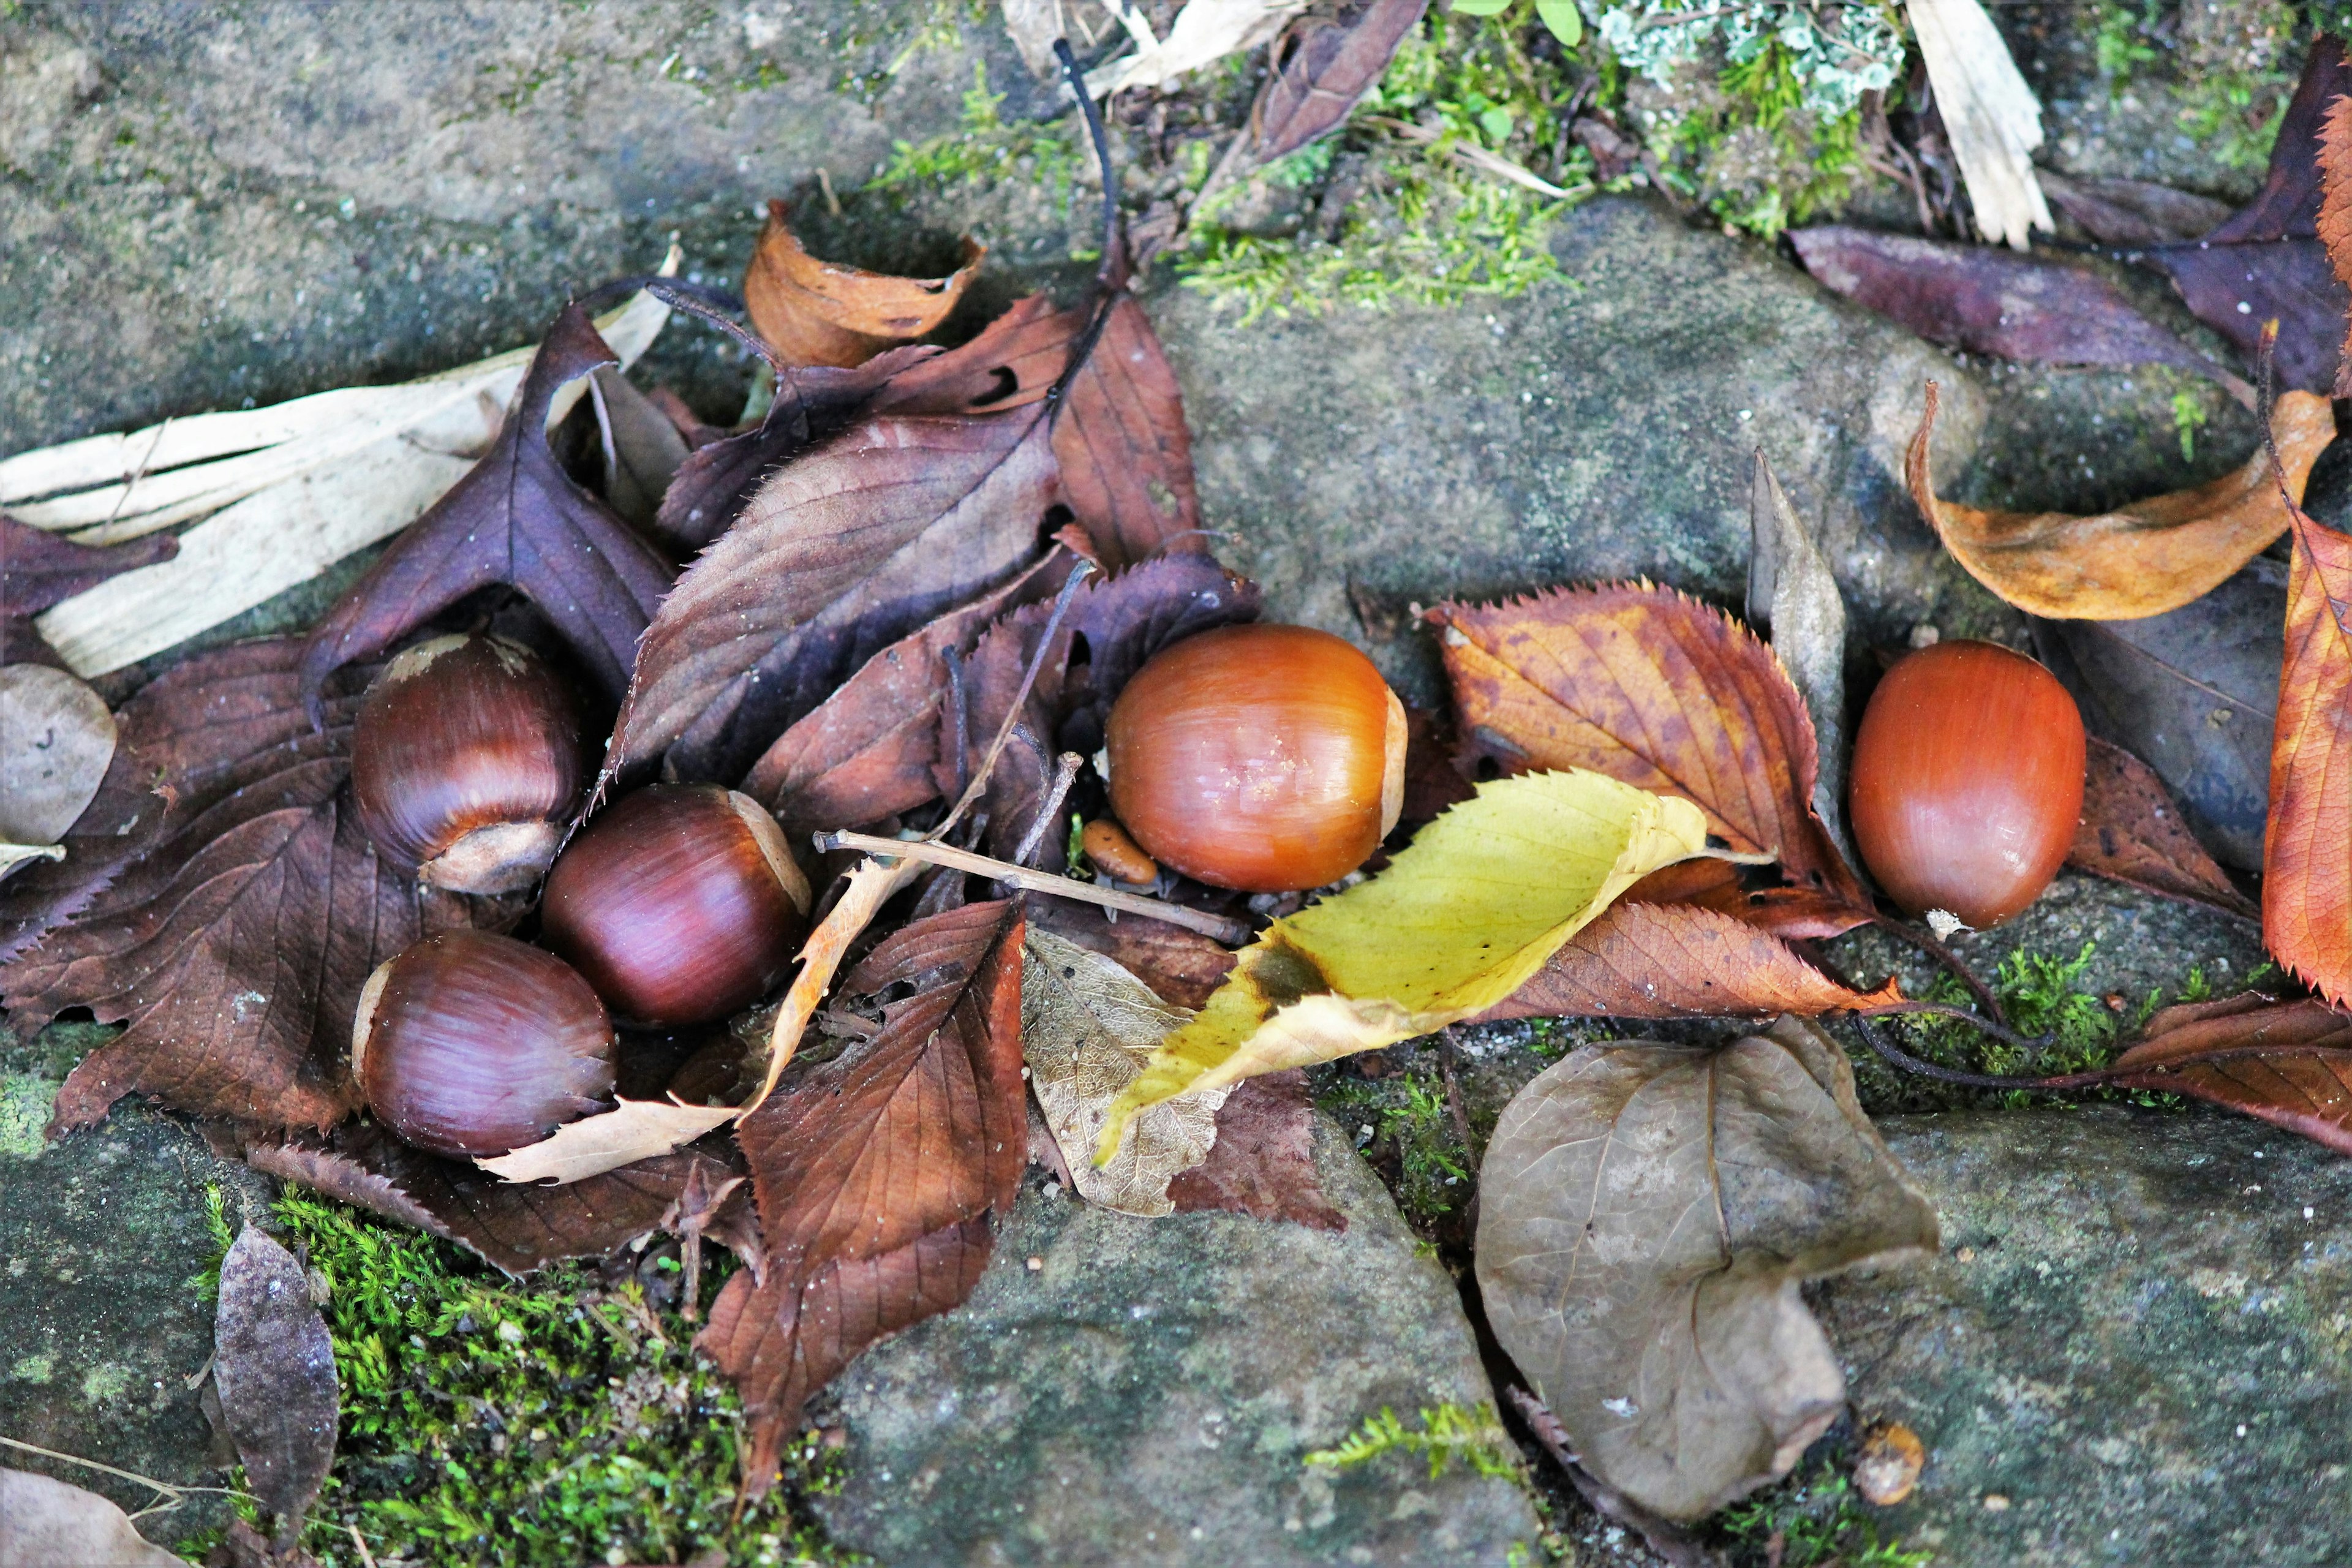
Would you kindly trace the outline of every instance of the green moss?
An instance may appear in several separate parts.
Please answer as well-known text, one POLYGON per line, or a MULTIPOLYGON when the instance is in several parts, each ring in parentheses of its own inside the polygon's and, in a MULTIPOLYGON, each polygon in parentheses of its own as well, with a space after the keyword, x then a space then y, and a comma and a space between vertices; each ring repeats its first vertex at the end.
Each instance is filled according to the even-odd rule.
POLYGON ((1926 1568, 1935 1555, 1926 1549, 1905 1549, 1899 1542, 1881 1540, 1877 1524, 1830 1456, 1814 1456, 1787 1480, 1748 1502, 1728 1509, 1716 1518, 1715 1526, 1734 1548, 1736 1561, 1769 1561, 1783 1568, 1926 1568), (1778 1555, 1770 1555, 1774 1540, 1780 1542, 1778 1555))
POLYGON ((759 1503, 740 1504, 736 1487, 741 1410, 732 1392, 689 1348, 693 1326, 650 1301, 637 1279, 605 1287, 583 1268, 553 1268, 519 1285, 490 1273, 436 1239, 372 1220, 318 1196, 289 1189, 276 1216, 328 1290, 324 1311, 341 1384, 341 1431, 334 1467, 303 1543, 329 1568, 357 1564, 354 1528, 376 1559, 468 1565, 676 1562, 717 1548, 737 1565, 851 1562, 793 1513, 795 1500, 838 1483, 837 1459, 812 1437, 788 1451, 784 1481, 759 1503))
POLYGON ((1430 1479, 1436 1479, 1450 1462, 1460 1460, 1481 1477, 1523 1480, 1523 1467, 1514 1446, 1491 1412, 1449 1403, 1419 1411, 1420 1430, 1409 1430, 1391 1407, 1385 1407, 1335 1447, 1307 1452, 1304 1463, 1337 1469, 1365 1464, 1393 1453, 1410 1454, 1426 1461, 1430 1479))
POLYGON ((985 64, 975 64, 973 87, 964 94, 960 131, 919 143, 899 140, 883 168, 864 188, 903 210, 926 194, 969 185, 990 185, 1010 181, 1051 193, 1052 203, 1066 216, 1072 212, 1078 174, 1088 155, 1080 143, 1084 132, 1073 116, 1047 124, 1005 121, 1000 111, 1005 94, 989 91, 985 64))
POLYGON ((41 1153, 59 1083, 55 1080, 28 1074, 0 1073, 0 1157, 36 1158, 41 1153))
POLYGON ((1325 1106, 1350 1130, 1373 1129, 1361 1152, 1379 1168, 1393 1164, 1395 1174, 1390 1184, 1407 1218, 1424 1227, 1453 1210, 1471 1194, 1473 1156, 1461 1146, 1435 1065, 1418 1061, 1408 1071, 1379 1080, 1342 1078, 1322 1097, 1325 1106))

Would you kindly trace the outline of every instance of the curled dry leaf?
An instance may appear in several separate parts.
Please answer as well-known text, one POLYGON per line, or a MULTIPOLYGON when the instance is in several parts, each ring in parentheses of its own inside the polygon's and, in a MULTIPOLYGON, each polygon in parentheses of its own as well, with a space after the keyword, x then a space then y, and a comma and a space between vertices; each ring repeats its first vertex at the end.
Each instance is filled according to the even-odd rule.
POLYGON ((1886 316, 1922 337, 1972 352, 2025 362, 2067 364, 2168 363, 2210 375, 2221 373, 2177 337, 2148 321, 2104 279, 2080 267, 1992 249, 1837 226, 1790 230, 1790 238, 1805 268, 1829 289, 1886 316))
POLYGON ((1012 1208, 1027 1153, 1021 1038, 1022 918, 1013 903, 977 903, 917 921, 886 940, 852 977, 862 992, 911 984, 913 994, 886 1004, 881 1033, 810 1072, 746 1117, 737 1136, 750 1164, 769 1260, 764 1282, 740 1272, 723 1287, 698 1343, 739 1386, 749 1418, 744 1463, 747 1490, 760 1496, 774 1482, 780 1447, 807 1399, 872 1342, 961 1303, 977 1283, 992 1247, 995 1225, 1012 1208))
POLYGON ((2134 1087, 2190 1095, 2276 1124, 2342 1152, 2352 1153, 2352 1016, 2313 998, 2282 1001, 2248 992, 2233 998, 2163 1008, 2149 1020, 2139 1041, 2116 1059, 2108 1069, 2134 1087))
POLYGON ((2121 247, 2157 246, 2188 241, 2224 223, 2232 215, 2229 204, 2153 182, 2117 178, 2077 178, 2044 169, 2036 172, 2051 203, 2102 244, 2121 247))
POLYGON ((658 1227, 698 1169, 708 1182, 722 1182, 734 1173, 699 1151, 680 1151, 562 1186, 505 1183, 467 1163, 415 1150, 373 1123, 348 1123, 323 1136, 304 1132, 258 1136, 248 1142, 244 1158, 253 1168, 308 1186, 332 1197, 458 1244, 509 1275, 520 1275, 559 1260, 603 1256, 658 1227))
POLYGON ((1772 651, 1802 699, 1816 737, 1816 769, 1810 799, 1811 809, 1849 867, 1858 859, 1843 831, 1845 610, 1835 577, 1812 532, 1799 517, 1760 447, 1756 454, 1751 487, 1751 547, 1747 586, 1747 609, 1750 624, 1770 636, 1772 651))
MULTIPOLYGON (((26 453, 0 463, 0 504, 37 496, 17 509, 35 526, 74 530, 84 543, 131 537, 195 517, 205 520, 179 536, 177 556, 87 590, 45 613, 37 626, 75 671, 91 677, 163 650, 264 602, 416 520, 463 477, 501 432, 509 402, 536 354, 526 348, 400 386, 341 389, 261 409, 209 414, 26 453)), ((642 292, 595 323, 622 363, 632 362, 652 342, 668 316, 668 306, 642 292)), ((559 420, 582 390, 577 383, 560 391, 545 412, 559 420)), ((662 271, 673 275, 682 254, 673 246, 662 271)))
POLYGON ((735 1106, 687 1105, 673 1099, 659 1100, 618 1100, 614 1110, 587 1116, 562 1125, 548 1137, 500 1156, 477 1159, 476 1163, 506 1182, 566 1184, 667 1153, 730 1122, 738 1114, 735 1106))
POLYGON ((1774 854, 1791 882, 1865 911, 1869 901, 1811 809, 1818 776, 1819 742, 1802 699, 1770 650, 1730 618, 1678 593, 1639 584, 1559 590, 1496 605, 1443 605, 1431 613, 1454 690, 1459 731, 1474 753, 1491 757, 1507 770, 1583 767, 1647 790, 1688 798, 1705 811, 1707 827, 1738 852, 1774 854))
POLYGON ((1504 1110, 1482 1163, 1475 1271, 1496 1336, 1567 1430, 1583 1464, 1601 1480, 1669 1520, 1693 1520, 1780 1476, 1843 1409, 1844 1382, 1832 1349, 1799 1295, 1802 1281, 1903 1250, 1937 1246, 1937 1220, 1859 1108, 1844 1053, 1813 1026, 1792 1020, 1715 1051, 1633 1041, 1580 1048, 1532 1080, 1504 1110))
POLYGON ((2193 832, 2223 864, 2248 870, 2262 867, 2276 703, 2283 661, 2287 566, 2259 556, 2210 594, 2169 614, 2129 621, 2035 621, 2035 651, 2074 696, 2089 731, 2147 761, 2179 801, 2193 832))
POLYGON ((956 308, 985 254, 985 247, 967 237, 957 270, 942 279, 915 279, 885 275, 811 257, 789 227, 787 204, 772 199, 742 287, 753 330, 790 364, 852 367, 887 349, 930 332, 956 308))
POLYGON ((1722 860, 1708 859, 1685 862, 1659 869, 1629 889, 1623 901, 1662 905, 1706 907, 1785 940, 1823 939, 1842 934, 1870 920, 1870 911, 1856 905, 1809 889, 1785 887, 1748 888, 1738 866, 1722 860))
POLYGON ((2084 811, 2066 865, 2163 896, 2205 904, 2247 919, 2259 919, 2259 909, 2244 897, 2198 842, 2154 771, 2121 748, 2095 737, 2089 738, 2084 811))
POLYGON ((631 525, 643 529, 653 522, 674 476, 689 453, 687 439, 669 417, 615 365, 605 365, 591 373, 588 384, 599 433, 605 502, 631 525))
POLYGON ((1231 1212, 1265 1220, 1287 1222, 1337 1233, 1348 1229, 1347 1217, 1330 1203, 1313 1159, 1314 1129, 1318 1117, 1303 1069, 1290 1069, 1245 1079, 1233 1086, 1216 1114, 1216 1139, 1203 1163, 1180 1173, 1168 1186, 1177 1213, 1231 1212))
POLYGON ((1087 78, 1088 93, 1098 98, 1129 88, 1162 88, 1186 73, 1271 39, 1294 16, 1306 8, 1306 0, 1187 0, 1164 39, 1153 39, 1146 26, 1139 52, 1092 71, 1087 78))
POLYGON ((1376 877, 1275 923, 1238 957, 1234 972, 1193 1021, 1164 1040, 1146 1070, 1115 1103, 1093 1157, 1107 1163, 1136 1112, 1174 1097, 1395 1043, 1484 1012, 1515 993, 1565 942, 1634 882, 1658 867, 1705 853, 1705 820, 1691 803, 1635 789, 1591 772, 1536 773, 1482 785, 1476 797, 1438 816, 1376 877))
POLYGON ((745 1100, 740 1114, 748 1118, 774 1090, 849 949, 888 900, 913 880, 923 866, 908 858, 887 866, 870 858, 851 870, 840 898, 808 936, 798 957, 798 970, 779 1007, 772 1026, 764 1076, 759 1089, 745 1100))
POLYGON ((684 574, 647 628, 606 763, 611 774, 657 760, 686 781, 736 780, 790 726, 813 710, 874 653, 1015 574, 1032 559, 1056 484, 1042 409, 981 417, 872 417, 777 473, 760 489, 740 521, 684 574))
POLYGON ((2313 465, 2336 435, 2333 412, 2326 397, 2291 390, 2276 400, 2271 427, 2283 474, 2273 471, 2268 448, 2258 445, 2242 468, 2209 484, 2146 500, 2116 511, 2095 516, 1985 510, 1939 500, 1934 492, 1928 449, 1937 407, 1937 385, 1929 382, 1921 422, 1906 453, 1906 473, 1913 498, 1954 557, 1980 583, 2008 603, 2038 616, 2084 620, 2137 619, 2175 610, 2214 590, 2288 529, 2288 497, 2299 504, 2313 465))
POLYGON ((1190 1018, 1189 1012, 1171 1007, 1110 959, 1034 928, 1026 936, 1022 984, 1023 1046, 1031 1088, 1080 1195, 1119 1212, 1157 1217, 1175 1211, 1168 1188, 1173 1177, 1206 1160, 1217 1137, 1217 1115, 1230 1091, 1217 1089, 1154 1106, 1137 1116, 1133 1132, 1108 1164, 1097 1167, 1088 1159, 1113 1102, 1142 1069, 1161 1039, 1190 1018))
POLYGON ((265 1232, 247 1224, 221 1262, 213 1373, 226 1427, 247 1472, 247 1485, 268 1512, 277 1517, 280 1539, 291 1539, 329 1474, 337 1440, 338 1384, 331 1343, 301 1263, 265 1232))
POLYGON ((37 846, 55 845, 72 829, 99 791, 117 746, 117 723, 99 695, 77 677, 44 664, 0 665, 0 843, 37 846))
MULTIPOLYGON (((91 900, 77 920, 0 967, 0 1003, 35 1019, 77 1005, 131 1027, 80 1063, 57 1098, 57 1126, 66 1130, 96 1122, 122 1093, 148 1092, 177 1110, 271 1125, 331 1125, 359 1103, 345 1064, 352 1016, 362 984, 374 967, 436 927, 464 922, 464 906, 383 864, 347 808, 343 791, 356 699, 335 697, 324 705, 325 729, 313 733, 300 699, 299 643, 274 638, 198 655, 156 684, 163 777, 148 782, 173 802, 145 856, 91 900)), ((125 734, 145 741, 151 721, 144 714, 125 734)))
POLYGON ((1664 905, 1621 901, 1574 935, 1511 997, 1480 1016, 1481 1021, 1533 1016, 1612 1016, 1635 1018, 1750 1017, 1864 1011, 1898 1005, 1904 1000, 1893 977, 1878 992, 1857 993, 1828 978, 1777 936, 1727 913, 1693 904, 1664 905))
POLYGON ((1341 125, 1364 94, 1381 79, 1404 37, 1424 16, 1429 0, 1369 0, 1339 19, 1308 18, 1295 26, 1277 47, 1273 69, 1253 109, 1251 121, 1256 161, 1264 163, 1289 154, 1341 125))
POLYGON ((184 1559, 142 1539, 119 1506, 97 1494, 44 1475, 0 1468, 0 1563, 9 1568, 184 1568, 184 1559))
POLYGON ((640 635, 671 581, 672 570, 635 531, 565 475, 544 435, 548 415, 558 390, 619 359, 575 304, 564 308, 534 355, 513 412, 489 452, 436 502, 313 628, 303 656, 304 694, 313 703, 328 675, 348 662, 373 657, 467 594, 494 584, 509 584, 531 598, 610 696, 617 698, 627 683, 640 635))
POLYGON ((2352 851, 2347 851, 2346 826, 2352 822, 2352 537, 2320 524, 2296 508, 2285 624, 2285 658, 2279 679, 2263 862, 2263 924, 2265 944, 2283 965, 2332 1002, 2352 999, 2352 851))
POLYGON ((177 540, 160 534, 110 547, 93 547, 76 543, 0 513, 0 665, 28 662, 63 666, 63 661, 36 629, 32 617, 124 572, 166 561, 177 553, 177 540))
POLYGON ((2039 104, 2020 72, 2007 45, 1979 0, 1909 0, 1906 7, 1953 154, 1958 164, 1979 233, 1990 242, 2003 241, 2021 253, 2029 247, 2031 228, 2054 228, 2038 183, 2031 154, 2043 143, 2039 104))

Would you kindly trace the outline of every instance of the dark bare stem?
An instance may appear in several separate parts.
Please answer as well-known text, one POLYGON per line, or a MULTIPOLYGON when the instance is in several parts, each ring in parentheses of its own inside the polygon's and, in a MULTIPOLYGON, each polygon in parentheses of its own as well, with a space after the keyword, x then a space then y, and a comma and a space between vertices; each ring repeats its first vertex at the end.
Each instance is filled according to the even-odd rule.
POLYGON ((2008 1026, 2006 1015, 1994 993, 1967 964, 1928 930, 1885 915, 1873 914, 1870 923, 1925 951, 1973 994, 1984 1013, 2004 1028, 2008 1026))
MULTIPOLYGON (((1070 576, 1064 584, 1011 704, 978 768, 946 818, 924 836, 929 841, 942 838, 983 792, 1003 750, 1018 723, 1075 595, 1093 569, 1092 563, 1081 558, 1076 561, 1070 576)), ((959 734, 961 739, 962 704, 958 702, 959 734)))
POLYGON ((1102 221, 1102 256, 1097 281, 1105 289, 1117 288, 1119 193, 1109 150, 1105 124, 1066 38, 1056 38, 1053 50, 1084 118, 1094 149, 1103 185, 1102 221))
POLYGON ((2037 1078, 1978 1074, 1944 1068, 1910 1055, 1897 1047, 1876 1027, 1869 1017, 1858 1015, 1853 1020, 1866 1044, 1883 1058, 1909 1073, 1959 1086, 2005 1090, 2021 1089, 2047 1092, 2091 1087, 2125 1076, 2106 1070, 2037 1078))
POLYGON ((954 756, 952 765, 960 800, 969 784, 970 756, 969 718, 961 653, 951 642, 941 647, 941 657, 949 685, 949 700, 953 721, 954 756))
POLYGON ((1046 829, 1057 815, 1085 760, 1079 753, 1065 752, 1058 759, 1055 776, 1048 789, 1042 806, 1031 824, 1013 858, 1016 864, 1028 865, 1046 829))
POLYGON ((1949 1004, 1913 1000, 1870 1009, 1867 1016, 1927 1016, 1948 1017, 1967 1024, 1983 1033, 2021 1049, 2038 1051, 2049 1046, 2055 1038, 2054 1034, 2029 1037, 1971 1010, 1949 1004))

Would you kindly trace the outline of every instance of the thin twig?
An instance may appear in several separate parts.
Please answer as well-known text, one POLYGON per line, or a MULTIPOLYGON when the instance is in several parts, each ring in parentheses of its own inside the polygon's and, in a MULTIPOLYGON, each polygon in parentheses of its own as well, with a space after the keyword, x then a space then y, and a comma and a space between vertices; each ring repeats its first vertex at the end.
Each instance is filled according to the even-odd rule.
POLYGON ((1118 891, 926 840, 903 840, 854 832, 835 832, 814 836, 819 852, 840 848, 860 849, 882 860, 899 859, 945 866, 988 877, 1025 889, 1055 895, 1140 915, 1197 931, 1230 945, 1244 945, 1253 939, 1249 928, 1240 922, 1171 903, 1118 891))
POLYGON ((1870 923, 1919 947, 1958 980, 1976 996, 1982 1010, 1995 1021, 2006 1028, 2008 1021, 2004 1011, 1993 991, 1930 931, 1887 916, 1873 914, 1870 923))
POLYGON ((1066 752, 1058 759, 1055 777, 1050 785, 1042 806, 1024 835, 1013 858, 1016 864, 1028 865, 1046 828, 1055 818, 1073 784, 1076 773, 1086 763, 1079 753, 1066 752))
POLYGON ((174 1499, 192 1494, 221 1495, 250 1501, 258 1501, 251 1494, 232 1489, 171 1484, 100 1462, 5 1436, 0 1435, 0 1445, 62 1462, 79 1466, 147 1487, 160 1495, 174 1499))
MULTIPOLYGON (((1565 188, 1544 179, 1523 165, 1469 142, 1457 141, 1445 150, 1451 157, 1475 171, 1555 199, 1568 199, 1591 193, 1594 187, 1588 184, 1565 188)), ((1370 116, 1365 121, 1423 146, 1433 147, 1444 141, 1445 133, 1389 116, 1370 116)))
MULTIPOLYGON (((979 766, 946 818, 924 836, 927 840, 943 838, 985 789, 1003 749, 1017 724, 1076 592, 1094 569, 1091 562, 1077 558, 1055 603, 1038 643, 1006 713, 979 766)), ((956 709, 960 719, 963 710, 960 701, 956 709)), ((882 843, 898 843, 895 840, 877 840, 882 843)))
POLYGON ((1916 1000, 1908 1000, 1869 1010, 1867 1016, 1930 1016, 1948 1017, 1964 1023, 2012 1047, 2031 1051, 2038 1051, 2048 1047, 2057 1037, 2052 1033, 2029 1037, 1971 1010, 1950 1004, 1916 1000))
POLYGON ((948 696, 953 721, 953 772, 960 801, 969 783, 971 763, 968 709, 961 656, 951 641, 941 647, 941 658, 946 674, 949 690, 948 696))
POLYGON ((347 1527, 355 1549, 359 1553, 364 1568, 378 1568, 376 1563, 356 1523, 347 1521, 347 1527))
POLYGON ((2105 1070, 2034 1078, 1979 1074, 1944 1068, 1910 1055, 1884 1036, 1868 1016, 1858 1015, 1853 1020, 1866 1044, 1882 1058, 1913 1074, 1960 1086, 2006 1090, 2059 1091, 2091 1087, 2132 1075, 2105 1070))

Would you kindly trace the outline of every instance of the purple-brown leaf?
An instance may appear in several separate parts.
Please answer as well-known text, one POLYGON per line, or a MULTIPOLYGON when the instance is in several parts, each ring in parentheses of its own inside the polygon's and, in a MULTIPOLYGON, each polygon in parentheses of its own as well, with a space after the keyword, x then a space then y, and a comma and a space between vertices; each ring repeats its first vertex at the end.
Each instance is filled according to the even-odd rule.
POLYGON ((1314 1113, 1303 1069, 1290 1069, 1245 1079, 1234 1086, 1217 1113, 1217 1139, 1204 1163, 1181 1173, 1170 1183, 1169 1194, 1178 1212, 1223 1211, 1339 1233, 1347 1228, 1347 1219, 1328 1199, 1312 1160, 1314 1113))
POLYGON ((1296 151, 1343 123, 1360 99, 1382 75, 1404 37, 1426 13, 1428 0, 1370 0, 1339 19, 1311 18, 1297 25, 1277 47, 1276 68, 1260 94, 1252 116, 1257 161, 1265 163, 1296 151))
POLYGON ((415 1150, 372 1123, 352 1123, 322 1136, 305 1132, 264 1137, 247 1146, 244 1158, 255 1169, 304 1184, 331 1197, 461 1245, 509 1275, 519 1275, 562 1259, 600 1257, 659 1226, 698 1172, 707 1183, 723 1184, 732 1173, 723 1163, 696 1150, 683 1150, 562 1186, 509 1184, 469 1164, 415 1150))
POLYGON ((2245 919, 2259 919, 2259 908, 2244 897, 2188 828, 2158 774, 2126 751, 2097 737, 2090 737, 2083 812, 2067 866, 2164 896, 2210 905, 2245 919))
POLYGON ((40 637, 31 622, 37 615, 121 573, 171 559, 178 550, 176 538, 160 532, 109 548, 84 546, 0 513, 0 664, 35 662, 63 668, 62 661, 40 637))
POLYGON ((1163 552, 1204 552, 1189 436, 1176 379, 1145 313, 1133 296, 1122 290, 1108 302, 1107 320, 1091 355, 1073 379, 1053 435, 1054 450, 1063 468, 1065 499, 1095 542, 1098 562, 1113 573, 1163 552))
POLYGON ((889 937, 850 977, 851 987, 869 994, 904 983, 914 994, 886 1005, 882 1032, 775 1094, 742 1123, 738 1138, 750 1162, 769 1261, 764 1283, 744 1271, 727 1281, 697 1342, 739 1385, 750 1420, 744 1470, 752 1496, 772 1485, 780 1446, 806 1399, 874 1342, 961 1303, 977 1282, 992 1248, 995 1224, 1010 1210, 1025 1161, 1027 1131, 1021 1031, 1022 919, 1014 904, 972 904, 920 921, 889 937))
MULTIPOLYGON (((53 931, 0 968, 0 1004, 37 1019, 76 1005, 131 1027, 77 1068, 58 1096, 55 1124, 62 1130, 95 1123, 123 1093, 145 1091, 177 1110, 271 1125, 331 1125, 358 1104, 345 1060, 358 994, 373 968, 436 926, 463 923, 463 907, 382 863, 348 808, 345 784, 354 700, 328 701, 323 730, 311 733, 300 702, 299 644, 281 638, 200 655, 169 677, 163 736, 143 751, 173 804, 144 856, 96 895, 71 926, 53 931)), ((110 778, 90 813, 132 811, 132 789, 110 778)), ((120 753, 141 761, 146 726, 134 719, 120 753)))
POLYGON ((536 353, 513 407, 489 452, 399 540, 313 630, 302 659, 303 693, 314 706, 327 676, 344 664, 380 653, 432 616, 471 592, 496 584, 509 584, 523 592, 562 635, 592 676, 616 700, 627 685, 638 641, 672 577, 672 570, 643 538, 564 474, 544 436, 547 413, 559 388, 617 360, 577 304, 559 315, 536 353))
POLYGON ((226 1426, 247 1472, 247 1484, 268 1513, 276 1516, 280 1538, 290 1542, 331 1469, 338 1431, 338 1384, 331 1341, 301 1263, 264 1231, 248 1225, 230 1247, 221 1264, 213 1373, 226 1426))
POLYGON ((771 477, 737 522, 680 579, 647 630, 608 759, 608 773, 635 769, 660 758, 686 782, 737 781, 770 745, 881 648, 1013 575, 1034 556, 1057 485, 1045 417, 1037 409, 982 417, 871 417, 771 477))
POLYGON ((2277 1001, 2254 992, 2231 998, 2165 1008, 2150 1020, 2141 1039, 2111 1065, 2122 1083, 2156 1090, 2188 1094, 2273 1123, 2342 1152, 2352 1155, 2352 1016, 2314 998, 2277 1001))

